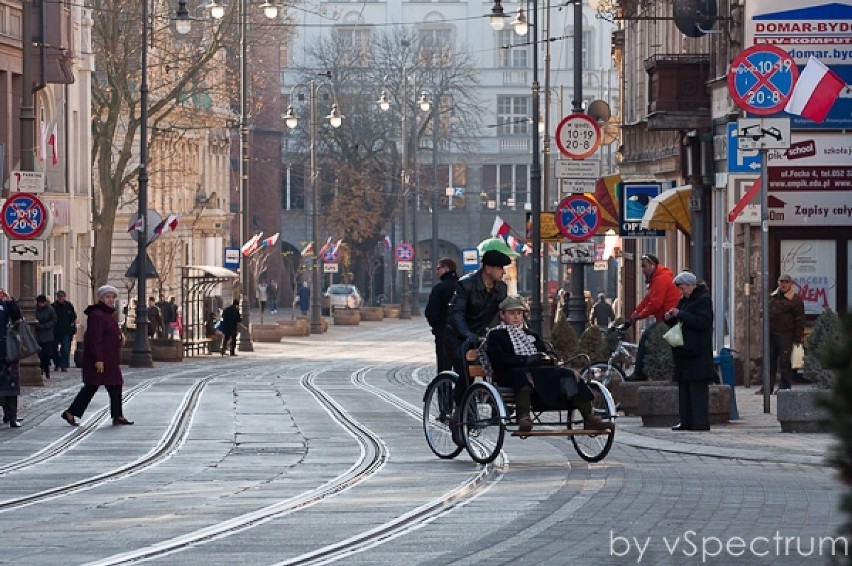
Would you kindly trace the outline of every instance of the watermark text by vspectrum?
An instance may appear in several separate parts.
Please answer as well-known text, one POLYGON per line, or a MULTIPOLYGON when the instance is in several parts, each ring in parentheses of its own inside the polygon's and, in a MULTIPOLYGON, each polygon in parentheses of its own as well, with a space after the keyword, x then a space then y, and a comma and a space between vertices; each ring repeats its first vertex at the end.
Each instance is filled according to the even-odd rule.
POLYGON ((691 529, 679 534, 667 536, 625 537, 610 531, 609 556, 633 559, 639 564, 647 557, 649 550, 655 555, 661 550, 671 556, 679 556, 696 559, 696 563, 712 563, 717 559, 740 558, 745 565, 750 558, 772 557, 798 557, 803 558, 832 556, 849 556, 849 541, 844 536, 788 536, 777 530, 770 536, 759 536, 748 538, 735 536, 729 537, 722 537, 699 534, 691 529))

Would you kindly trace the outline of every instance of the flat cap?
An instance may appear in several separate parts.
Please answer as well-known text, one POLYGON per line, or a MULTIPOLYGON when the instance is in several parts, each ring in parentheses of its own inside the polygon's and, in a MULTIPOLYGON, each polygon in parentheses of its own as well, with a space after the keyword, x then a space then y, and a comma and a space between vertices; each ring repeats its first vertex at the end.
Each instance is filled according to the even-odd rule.
POLYGON ((529 312, 529 309, 525 301, 521 296, 515 295, 509 295, 499 305, 499 310, 504 311, 521 310, 519 311, 529 312))
POLYGON ((487 265, 503 267, 511 264, 511 259, 508 255, 496 250, 488 250, 482 255, 481 262, 483 265, 487 265))
POLYGON ((779 276, 778 281, 792 281, 792 279, 790 275, 788 274, 783 274, 779 276))

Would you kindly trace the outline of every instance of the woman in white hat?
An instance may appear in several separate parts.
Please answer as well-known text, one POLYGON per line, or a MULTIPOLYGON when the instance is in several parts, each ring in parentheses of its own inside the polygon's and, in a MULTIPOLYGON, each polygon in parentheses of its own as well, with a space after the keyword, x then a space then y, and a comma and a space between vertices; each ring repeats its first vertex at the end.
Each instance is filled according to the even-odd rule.
POLYGON ((98 302, 86 308, 84 312, 88 317, 83 346, 82 375, 84 385, 70 406, 61 416, 72 426, 78 426, 76 418, 81 418, 98 388, 103 385, 109 394, 111 415, 114 425, 130 425, 134 424, 123 416, 122 395, 123 377, 120 367, 120 359, 123 337, 115 318, 115 303, 119 293, 114 286, 104 285, 97 289, 98 302))

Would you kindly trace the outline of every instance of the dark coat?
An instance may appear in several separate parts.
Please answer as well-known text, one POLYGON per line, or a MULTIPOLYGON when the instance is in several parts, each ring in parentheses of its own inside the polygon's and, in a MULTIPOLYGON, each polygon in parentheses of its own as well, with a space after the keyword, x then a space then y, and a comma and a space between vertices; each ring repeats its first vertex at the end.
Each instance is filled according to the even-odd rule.
POLYGON ((239 305, 232 305, 224 309, 222 316, 222 321, 220 327, 220 331, 224 334, 229 335, 237 332, 238 326, 242 319, 239 310, 239 305))
POLYGON ((53 333, 57 336, 66 335, 74 335, 76 332, 76 323, 77 315, 73 304, 66 300, 63 302, 56 301, 51 305, 56 313, 57 317, 57 323, 53 333))
POLYGON ((55 311, 49 303, 42 307, 36 306, 35 313, 36 322, 35 329, 35 338, 40 343, 54 342, 55 338, 54 334, 57 321, 57 316, 55 311))
POLYGON ((799 344, 803 342, 806 320, 803 299, 791 289, 786 296, 781 293, 779 288, 769 295, 768 301, 769 321, 769 329, 772 334, 791 334, 793 343, 799 344))
POLYGON ((713 307, 708 288, 701 282, 693 291, 689 297, 683 297, 678 304, 679 316, 665 322, 670 326, 682 321, 682 329, 684 340, 684 346, 672 348, 675 365, 675 381, 711 381, 715 379, 715 374, 713 360, 713 307))
POLYGON ((591 317, 591 322, 596 325, 602 328, 606 328, 616 318, 612 306, 604 300, 600 300, 596 302, 592 308, 591 317))
POLYGON ((311 288, 303 286, 298 289, 298 295, 299 307, 302 312, 306 312, 310 309, 310 304, 311 288))
MULTIPOLYGON (((6 349, 6 342, 7 326, 10 320, 15 321, 20 320, 22 315, 20 309, 14 300, 0 301, 0 359, 5 363, 6 349)), ((18 370, 18 362, 9 365, 9 373, 4 373, 0 378, 0 397, 9 396, 20 396, 20 382, 18 370)))
POLYGON ((432 289, 424 313, 428 323, 432 330, 433 335, 437 336, 442 335, 447 322, 449 307, 449 303, 452 298, 454 292, 458 281, 458 276, 455 271, 448 271, 441 276, 440 280, 432 289))
MULTIPOLYGON (((535 407, 556 409, 565 408, 567 399, 563 391, 561 380, 568 379, 575 381, 574 373, 569 370, 551 365, 530 365, 530 356, 516 354, 508 332, 501 327, 488 331, 485 347, 495 380, 501 386, 512 387, 516 394, 524 385, 532 385, 536 395, 535 407)), ((547 352, 546 347, 541 337, 531 330, 524 328, 524 332, 535 339, 534 344, 538 352, 547 352)))
POLYGON ((123 385, 123 377, 120 367, 122 336, 115 317, 115 309, 101 302, 86 307, 84 312, 87 316, 87 325, 84 337, 83 359, 81 364, 83 383, 90 385, 123 385), (102 361, 104 365, 104 373, 98 373, 95 368, 95 362, 102 361))
POLYGON ((484 336, 487 326, 493 322, 499 310, 499 304, 507 297, 507 284, 501 281, 496 281, 490 291, 486 289, 483 279, 483 268, 459 279, 449 306, 448 320, 445 332, 445 348, 450 357, 455 359, 464 358, 462 347, 466 341, 474 341, 479 337, 484 336))

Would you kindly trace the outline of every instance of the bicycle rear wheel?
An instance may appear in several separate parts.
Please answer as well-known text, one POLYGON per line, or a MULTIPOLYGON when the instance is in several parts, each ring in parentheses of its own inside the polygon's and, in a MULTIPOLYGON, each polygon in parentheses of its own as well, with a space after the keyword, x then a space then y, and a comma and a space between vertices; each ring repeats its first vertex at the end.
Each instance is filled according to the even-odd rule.
POLYGON ((424 395, 424 406, 422 418, 424 432, 427 443, 434 454, 443 459, 452 459, 462 452, 463 447, 457 446, 453 441, 449 426, 449 420, 452 415, 454 407, 453 391, 455 384, 455 376, 440 373, 429 385, 424 395))
MULTIPOLYGON (((614 441, 615 428, 611 430, 600 431, 593 434, 576 434, 571 437, 572 442, 576 451, 580 457, 589 462, 593 463, 601 461, 609 452, 614 441)), ((598 416, 605 422, 612 423, 614 428, 613 401, 608 391, 602 384, 591 380, 588 384, 594 395, 592 406, 593 413, 598 416)), ((583 429, 583 416, 576 410, 572 410, 570 424, 572 429, 583 429)))
POLYGON ((583 372, 581 377, 589 379, 600 383, 607 387, 613 384, 618 384, 626 381, 626 375, 620 368, 614 365, 610 365, 607 361, 597 361, 591 363, 583 372))

